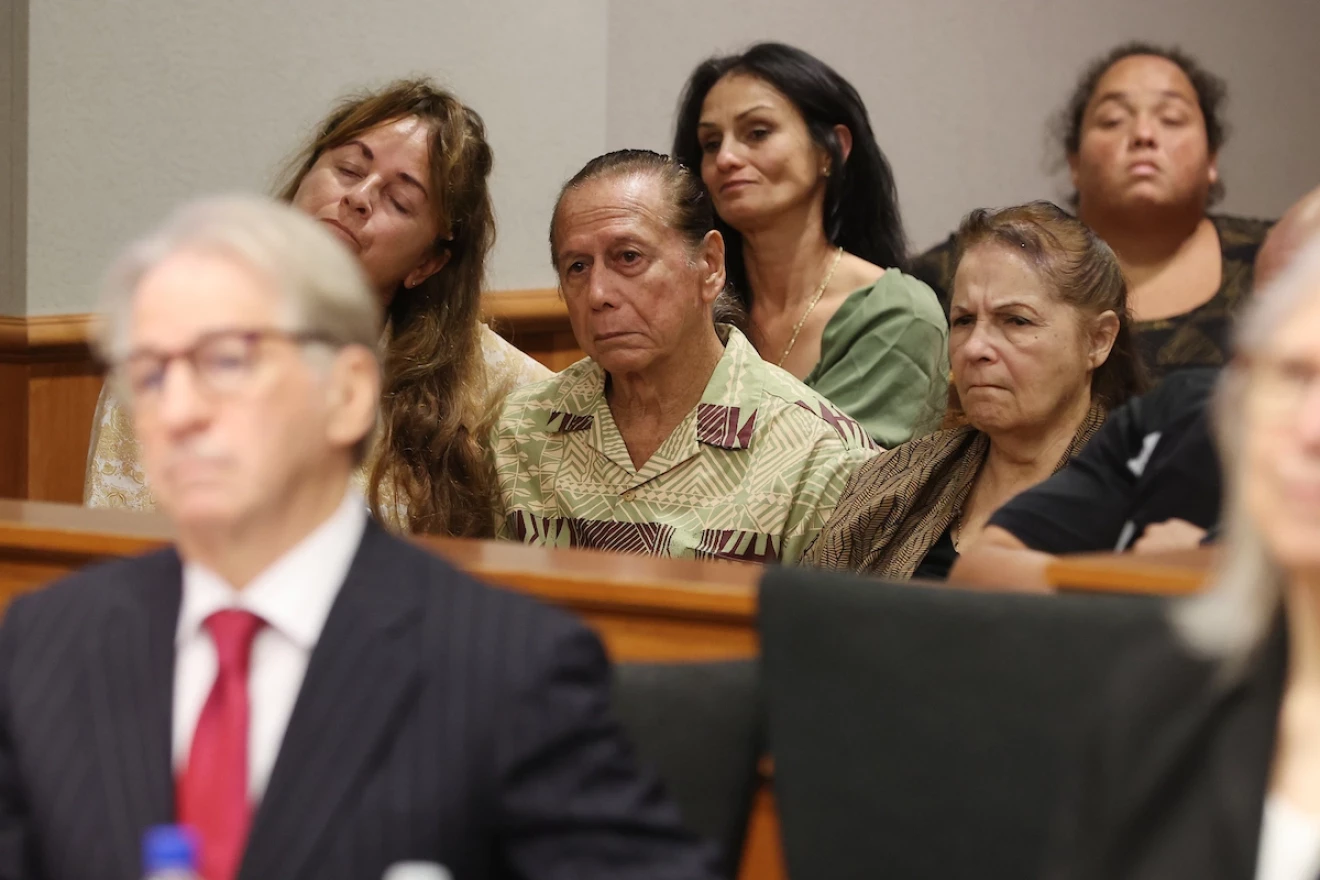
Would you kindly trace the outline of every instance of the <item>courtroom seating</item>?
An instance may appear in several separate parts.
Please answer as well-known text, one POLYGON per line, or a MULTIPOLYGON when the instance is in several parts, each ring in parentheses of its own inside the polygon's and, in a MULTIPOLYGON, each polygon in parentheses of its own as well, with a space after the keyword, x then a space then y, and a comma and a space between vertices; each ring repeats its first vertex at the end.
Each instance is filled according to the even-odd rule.
POLYGON ((635 745, 642 760, 654 768, 679 805, 688 828, 721 845, 723 876, 737 877, 759 775, 757 769, 764 741, 757 665, 754 660, 692 663, 626 663, 615 666, 614 708, 635 745))
POLYGON ((777 803, 789 876, 805 878, 1024 878, 1038 876, 1051 828, 1051 816, 1074 761, 1079 732, 1116 657, 1132 643, 1152 636, 1163 626, 1164 600, 1149 597, 1008 595, 860 579, 805 570, 771 569, 763 580, 759 607, 763 678, 777 803))

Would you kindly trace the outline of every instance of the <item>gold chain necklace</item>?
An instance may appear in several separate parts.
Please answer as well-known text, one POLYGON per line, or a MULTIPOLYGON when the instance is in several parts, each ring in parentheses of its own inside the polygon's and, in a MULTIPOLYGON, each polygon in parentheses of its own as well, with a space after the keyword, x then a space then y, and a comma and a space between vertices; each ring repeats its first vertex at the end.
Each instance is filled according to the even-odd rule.
POLYGON ((792 350, 805 323, 822 297, 832 278, 843 253, 843 249, 840 245, 837 249, 830 267, 816 290, 814 295, 795 327, 788 343, 776 365, 781 367, 792 350))

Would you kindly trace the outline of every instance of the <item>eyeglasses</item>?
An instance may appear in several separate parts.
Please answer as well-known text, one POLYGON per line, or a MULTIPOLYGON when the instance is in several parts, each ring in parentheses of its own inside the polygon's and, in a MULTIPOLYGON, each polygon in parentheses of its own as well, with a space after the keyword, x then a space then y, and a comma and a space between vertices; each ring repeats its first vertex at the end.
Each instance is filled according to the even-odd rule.
POLYGON ((224 396, 239 391, 247 384, 260 360, 263 346, 268 342, 277 341, 298 345, 323 344, 337 347, 338 343, 323 334, 287 331, 273 328, 243 330, 220 330, 201 335, 194 344, 180 351, 169 353, 144 350, 134 352, 112 366, 113 374, 135 404, 150 403, 161 393, 171 363, 178 359, 187 362, 195 378, 207 393, 224 396))
POLYGON ((1320 364, 1294 359, 1252 358, 1246 362, 1249 368, 1248 403, 1261 416, 1271 421, 1281 421, 1296 417, 1307 404, 1307 398, 1320 379, 1320 364))

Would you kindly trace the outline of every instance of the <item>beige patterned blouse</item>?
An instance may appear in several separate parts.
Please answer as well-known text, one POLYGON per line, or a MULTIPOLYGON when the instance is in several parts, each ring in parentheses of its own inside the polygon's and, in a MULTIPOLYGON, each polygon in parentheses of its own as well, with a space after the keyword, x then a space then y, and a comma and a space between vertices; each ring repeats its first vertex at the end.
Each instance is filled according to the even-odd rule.
MULTIPOLYGON (((140 460, 138 444, 133 436, 129 414, 116 400, 108 382, 102 389, 93 424, 84 487, 84 502, 87 506, 142 510, 154 510, 155 502, 146 483, 140 460)), ((482 327, 482 349, 487 378, 487 396, 492 406, 496 396, 511 388, 548 378, 553 372, 506 341, 488 328, 482 327)), ((366 474, 364 468, 359 470, 358 478, 364 489, 366 474)))

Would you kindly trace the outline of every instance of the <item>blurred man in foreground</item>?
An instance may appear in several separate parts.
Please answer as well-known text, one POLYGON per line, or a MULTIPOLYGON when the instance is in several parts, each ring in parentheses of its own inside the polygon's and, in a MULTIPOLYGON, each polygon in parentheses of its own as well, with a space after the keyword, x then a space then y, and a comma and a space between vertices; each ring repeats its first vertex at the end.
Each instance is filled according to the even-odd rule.
POLYGON ((192 205, 126 254, 109 284, 103 350, 132 413, 150 484, 177 531, 176 547, 90 569, 13 603, 0 630, 0 878, 139 878, 139 846, 147 827, 178 821, 197 829, 205 880, 380 877, 387 866, 406 859, 443 863, 460 878, 708 877, 707 852, 680 830, 677 811, 641 778, 608 712, 607 664, 598 641, 574 620, 521 597, 479 585, 439 559, 392 537, 370 519, 350 476, 370 443, 379 397, 379 312, 354 258, 322 228, 293 209, 257 199, 228 199, 192 205))

